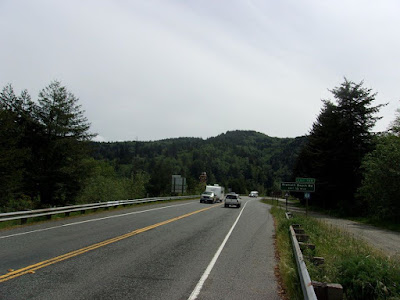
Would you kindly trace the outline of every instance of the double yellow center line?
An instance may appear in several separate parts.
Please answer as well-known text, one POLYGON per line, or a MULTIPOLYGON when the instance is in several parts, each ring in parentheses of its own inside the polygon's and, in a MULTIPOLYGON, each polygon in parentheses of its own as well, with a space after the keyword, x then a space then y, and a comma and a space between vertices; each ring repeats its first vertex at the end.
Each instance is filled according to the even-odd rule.
POLYGON ((68 259, 82 254, 99 248, 122 240, 158 227, 165 225, 170 223, 190 216, 210 209, 220 205, 218 204, 199 210, 183 215, 161 222, 142 228, 133 231, 123 235, 119 236, 85 247, 50 259, 28 266, 8 273, 4 275, 0 276, 0 282, 4 282, 17 277, 27 274, 32 274, 37 270, 48 266, 68 259))

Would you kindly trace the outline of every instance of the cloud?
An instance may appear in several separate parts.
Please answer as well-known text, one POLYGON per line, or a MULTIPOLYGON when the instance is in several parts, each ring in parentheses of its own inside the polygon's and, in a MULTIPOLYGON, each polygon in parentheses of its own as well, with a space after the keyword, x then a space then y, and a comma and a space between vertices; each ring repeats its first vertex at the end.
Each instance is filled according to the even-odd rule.
POLYGON ((384 118, 379 124, 380 131, 392 120, 397 106, 400 63, 397 58, 400 48, 400 42, 394 38, 400 25, 396 13, 400 7, 396 1, 335 1, 330 2, 312 1, 172 1, 78 1, 56 2, 40 1, 3 1, 0 5, 0 32, 4 46, 0 50, 0 85, 12 83, 16 89, 28 88, 34 99, 39 90, 55 79, 61 80, 80 100, 94 131, 106 140, 152 140, 171 137, 188 136, 209 137, 233 129, 253 129, 273 136, 292 137, 307 133, 319 112, 322 99, 332 98, 328 90, 340 84, 344 76, 357 82, 365 79, 366 86, 378 91, 378 103, 391 102, 382 111, 384 118))

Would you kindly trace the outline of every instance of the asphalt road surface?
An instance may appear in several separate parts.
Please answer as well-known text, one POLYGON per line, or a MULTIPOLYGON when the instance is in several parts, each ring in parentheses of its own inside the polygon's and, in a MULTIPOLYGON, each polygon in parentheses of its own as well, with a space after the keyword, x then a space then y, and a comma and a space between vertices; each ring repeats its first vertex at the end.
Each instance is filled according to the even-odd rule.
POLYGON ((274 269, 275 263, 273 241, 274 228, 268 205, 262 203, 257 199, 242 197, 242 208, 224 208, 222 204, 201 204, 198 200, 182 201, 134 207, 38 224, 0 231, 0 299, 192 299, 279 299, 274 269))

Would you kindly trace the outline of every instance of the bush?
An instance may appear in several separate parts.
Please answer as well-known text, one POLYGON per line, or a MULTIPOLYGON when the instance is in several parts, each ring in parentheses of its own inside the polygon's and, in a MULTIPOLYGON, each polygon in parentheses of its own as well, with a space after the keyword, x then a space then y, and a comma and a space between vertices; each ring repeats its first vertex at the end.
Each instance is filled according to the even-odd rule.
POLYGON ((400 274, 399 269, 394 263, 382 258, 372 256, 354 255, 353 256, 345 257, 337 264, 341 279, 341 283, 346 293, 347 299, 373 300, 378 299, 399 299, 400 295, 400 274))
POLYGON ((12 211, 10 212, 16 211, 31 210, 36 208, 36 203, 31 198, 31 197, 24 195, 22 195, 15 199, 12 199, 7 202, 5 211, 12 211))

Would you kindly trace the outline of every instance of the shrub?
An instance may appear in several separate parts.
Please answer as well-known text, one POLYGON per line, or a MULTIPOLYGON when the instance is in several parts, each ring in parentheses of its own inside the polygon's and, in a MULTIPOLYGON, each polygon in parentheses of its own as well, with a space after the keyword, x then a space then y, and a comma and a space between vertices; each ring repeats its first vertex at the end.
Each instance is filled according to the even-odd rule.
POLYGON ((398 266, 396 267, 395 263, 380 257, 358 255, 354 254, 354 255, 342 258, 338 265, 338 269, 341 279, 341 283, 345 291, 347 299, 361 299, 365 300, 386 299, 399 299, 400 293, 400 274, 398 266))

